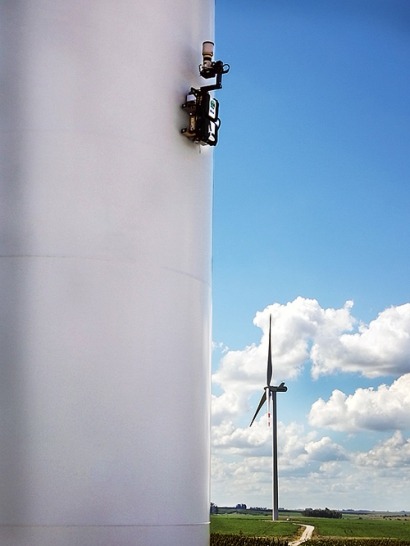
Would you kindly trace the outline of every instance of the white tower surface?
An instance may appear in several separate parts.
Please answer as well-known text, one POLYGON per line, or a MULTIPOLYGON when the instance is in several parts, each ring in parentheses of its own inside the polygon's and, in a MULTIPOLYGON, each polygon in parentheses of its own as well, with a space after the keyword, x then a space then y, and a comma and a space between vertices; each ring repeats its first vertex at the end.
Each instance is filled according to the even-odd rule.
POLYGON ((213 0, 5 0, 0 3, 0 74, 2 86, 0 138, 0 546, 202 546, 208 544, 210 295, 212 168, 212 149, 195 145, 179 134, 187 116, 180 108, 190 87, 204 85, 198 73, 202 41, 213 39, 213 0))

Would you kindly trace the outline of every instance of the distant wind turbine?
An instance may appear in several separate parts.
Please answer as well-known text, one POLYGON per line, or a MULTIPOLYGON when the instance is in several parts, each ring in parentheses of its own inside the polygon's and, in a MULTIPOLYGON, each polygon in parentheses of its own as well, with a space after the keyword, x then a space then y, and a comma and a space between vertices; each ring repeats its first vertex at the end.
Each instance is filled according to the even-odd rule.
POLYGON ((272 402, 272 421, 273 425, 272 454, 272 519, 274 521, 278 520, 278 479, 277 456, 277 420, 276 397, 276 392, 286 392, 287 388, 283 382, 278 386, 271 386, 272 372, 271 339, 271 316, 270 314, 269 327, 269 343, 268 350, 267 373, 267 384, 256 411, 250 425, 251 426, 265 402, 267 399, 267 414, 268 426, 270 426, 271 420, 271 400, 272 402))

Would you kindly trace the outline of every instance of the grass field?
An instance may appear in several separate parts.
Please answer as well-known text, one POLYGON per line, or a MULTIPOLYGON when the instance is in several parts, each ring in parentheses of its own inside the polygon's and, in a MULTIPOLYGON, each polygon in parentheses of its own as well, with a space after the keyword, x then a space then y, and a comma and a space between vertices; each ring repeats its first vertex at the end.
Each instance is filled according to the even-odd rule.
POLYGON ((223 515, 211 516, 211 533, 227 534, 231 534, 249 536, 290 537, 297 536, 299 528, 290 522, 278 522, 273 523, 269 517, 264 516, 262 517, 231 514, 229 515, 223 515))
POLYGON ((308 524, 315 526, 314 539, 327 539, 335 537, 350 539, 355 537, 366 538, 394 539, 404 541, 410 545, 410 518, 404 517, 346 516, 341 519, 308 518, 295 514, 281 516, 278 522, 272 522, 270 516, 262 516, 239 514, 226 514, 211 516, 211 533, 240 535, 247 536, 261 536, 285 538, 293 541, 301 532, 301 525, 308 524))
POLYGON ((410 541, 410 519, 406 518, 394 518, 372 517, 366 516, 361 518, 348 516, 338 520, 322 518, 299 518, 300 523, 305 522, 315 526, 315 536, 326 537, 348 537, 391 538, 410 541))

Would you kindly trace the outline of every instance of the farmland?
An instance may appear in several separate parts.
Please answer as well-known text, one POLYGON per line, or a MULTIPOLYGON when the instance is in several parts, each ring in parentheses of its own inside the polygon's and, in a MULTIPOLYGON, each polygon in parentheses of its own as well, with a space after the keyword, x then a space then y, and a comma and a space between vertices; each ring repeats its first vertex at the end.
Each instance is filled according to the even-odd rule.
POLYGON ((297 528, 293 523, 285 521, 273 524, 270 517, 248 516, 231 514, 233 515, 220 515, 211 517, 211 533, 228 534, 233 534, 247 536, 283 537, 291 537, 297 535, 297 528))
POLYGON ((387 545, 402 546, 410 546, 410 518, 403 515, 394 516, 370 515, 343 515, 343 519, 332 519, 304 517, 297 513, 282 514, 278 522, 272 522, 270 517, 265 515, 250 515, 243 513, 233 513, 231 514, 216 515, 211 517, 211 546, 258 546, 274 544, 280 546, 298 538, 302 530, 302 525, 312 525, 316 528, 312 539, 305 545, 310 546, 342 546, 348 544, 352 546, 383 546, 387 545), (264 537, 263 541, 251 537, 264 537))

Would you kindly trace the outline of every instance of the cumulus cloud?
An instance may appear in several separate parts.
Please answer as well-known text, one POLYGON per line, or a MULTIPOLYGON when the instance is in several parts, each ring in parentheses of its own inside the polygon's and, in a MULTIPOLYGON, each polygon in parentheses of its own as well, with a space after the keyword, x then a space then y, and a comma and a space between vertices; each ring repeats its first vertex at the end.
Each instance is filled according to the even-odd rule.
MULTIPOLYGON (((233 499, 224 501, 228 504, 236 499, 235 504, 245 497, 250 504, 271 506, 270 501, 265 501, 271 495, 272 463, 272 431, 267 427, 265 419, 260 419, 251 427, 237 427, 231 422, 225 422, 213 428, 212 439, 212 467, 213 489, 216 496, 233 499)), ((288 425, 278 422, 278 465, 283 479, 287 481, 297 476, 317 470, 324 462, 341 459, 342 448, 328 438, 316 440, 314 431, 305 432, 303 425, 293 423, 288 425)))
POLYGON ((399 375, 410 371, 410 303, 387 309, 380 313, 377 318, 368 325, 360 324, 358 333, 347 333, 332 335, 324 337, 321 331, 315 339, 311 352, 311 357, 313 364, 312 373, 314 377, 338 371, 358 372, 368 377, 376 377, 390 374, 399 375))
POLYGON ((357 321, 351 314, 351 309, 354 303, 348 300, 341 309, 323 309, 316 300, 299 297, 284 305, 276 303, 267 307, 264 311, 257 313, 253 323, 263 329, 264 334, 262 341, 267 348, 269 316, 272 315, 272 356, 278 370, 278 374, 286 378, 293 378, 297 376, 303 365, 311 356, 311 343, 317 339, 325 341, 339 336, 346 331, 351 331, 357 321))
MULTIPOLYGON (((303 426, 293 423, 286 425, 278 422, 278 458, 283 471, 292 471, 298 468, 314 463, 322 463, 332 461, 341 461, 347 458, 344 448, 326 436, 317 440, 315 432, 310 431, 306 432, 303 426)), ((233 454, 245 457, 266 457, 271 458, 272 452, 272 431, 268 427, 262 418, 251 427, 236 427, 232 421, 225 421, 218 426, 213 427, 212 434, 213 453, 222 455, 233 454)))
POLYGON ((333 441, 328 437, 324 437, 317 441, 312 441, 307 443, 305 447, 306 452, 310 460, 324 462, 344 460, 347 458, 344 448, 333 441))
POLYGON ((273 381, 280 381, 297 377, 304 365, 310 359, 310 348, 313 340, 317 338, 328 339, 337 337, 347 330, 352 330, 355 320, 350 313, 352 302, 347 302, 342 309, 322 309, 317 301, 300 297, 285 305, 277 304, 270 305, 262 312, 257 313, 253 323, 262 329, 261 343, 247 346, 241 350, 226 350, 215 373, 212 377, 213 384, 221 389, 222 395, 213 398, 213 408, 214 418, 218 421, 232 416, 241 408, 246 410, 249 396, 262 388, 266 383, 266 368, 268 345, 269 316, 272 315, 272 356, 274 364, 273 381))
MULTIPOLYGON (((326 506, 366 508, 365 499, 382 498, 380 505, 372 504, 371 509, 404 508, 395 502, 407 492, 404 475, 410 480, 410 440, 404 438, 403 433, 410 429, 410 303, 384 310, 369 324, 360 323, 353 315, 353 303, 349 300, 340 309, 322 308, 316 300, 299 297, 284 305, 276 303, 257 313, 253 321, 261 330, 261 341, 234 351, 222 346, 222 357, 213 376, 212 478, 213 502, 231 504, 240 502, 271 507, 272 433, 266 426, 266 416, 263 410, 252 426, 248 426, 266 381, 269 321, 272 315, 272 341, 273 383, 296 381, 305 367, 311 370, 313 390, 329 384, 329 376, 346 372, 371 378, 392 376, 392 383, 370 388, 357 388, 351 395, 336 389, 311 405, 306 430, 303 425, 306 415, 304 407, 298 423, 278 423, 278 463, 280 479, 281 504, 290 507, 305 507, 314 504, 313 499, 326 499, 326 506), (366 440, 360 435, 362 451, 354 447, 354 436, 341 438, 340 433, 351 434, 359 431, 372 431, 366 440), (374 431, 382 435, 391 430, 394 435, 374 445, 374 431), (327 428, 329 435, 320 436, 319 428, 327 428), (393 487, 390 480, 395 471, 398 475, 393 487), (371 447, 363 448, 373 438, 371 447)), ((295 401, 299 412, 299 400, 295 401)))
POLYGON ((242 408, 241 407, 241 402, 240 398, 237 393, 231 390, 223 392, 220 396, 213 395, 211 400, 212 408, 212 421, 214 425, 216 425, 227 419, 231 418, 240 414, 242 408))
MULTIPOLYGON (((358 322, 352 314, 353 303, 349 301, 340 309, 322 308, 316 300, 299 297, 285 305, 274 303, 255 315, 254 324, 263 330, 260 343, 247 346, 241 350, 226 350, 212 379, 221 392, 220 396, 214 398, 213 410, 215 418, 219 421, 249 409, 248 403, 250 395, 261 389, 266 384, 266 365, 268 345, 269 316, 272 315, 272 338, 273 382, 297 378, 304 366, 310 365, 313 378, 334 373, 355 372, 367 377, 384 376, 388 374, 397 376, 410 372, 410 304, 389 308, 382 312, 368 325, 358 322)), ((331 403, 326 407, 333 412, 341 413, 337 406, 345 404, 340 394, 335 393, 331 403)))
POLYGON ((406 429, 410 427, 410 374, 405 374, 393 382, 391 386, 382 385, 377 388, 357 389, 352 395, 347 395, 339 390, 334 390, 327 402, 320 398, 312 405, 309 416, 309 423, 316 427, 327 427, 336 431, 354 432, 360 430, 387 430, 406 429))
MULTIPOLYGON (((408 508, 408 481, 410 477, 410 439, 406 439, 401 432, 396 432, 389 438, 365 451, 347 451, 345 447, 339 444, 327 436, 315 438, 313 433, 305 431, 302 425, 294 423, 286 426, 279 422, 279 444, 278 448, 279 488, 280 505, 290 508, 322 507, 386 510, 402 510, 408 508)), ((252 506, 271 506, 271 482, 272 460, 268 449, 259 454, 259 448, 250 453, 245 447, 240 448, 243 431, 231 439, 232 443, 213 450, 212 465, 212 500, 218 504, 231 506, 243 501, 252 506), (237 445, 238 449, 235 456, 225 458, 226 450, 230 450, 233 445, 237 445)), ((229 432, 230 436, 236 428, 232 426, 229 432)))
POLYGON ((271 455, 271 443, 269 431, 262 421, 255 422, 254 426, 242 428, 234 425, 232 421, 223 420, 218 426, 213 426, 212 431, 212 445, 215 451, 223 449, 224 453, 236 454, 239 453, 243 455, 253 456, 254 455, 271 455))
POLYGON ((355 459, 356 463, 360 466, 368 467, 387 468, 396 468, 401 470, 405 467, 410 468, 410 439, 405 439, 400 431, 396 431, 393 435, 385 441, 378 444, 372 449, 365 453, 358 453, 355 459))

